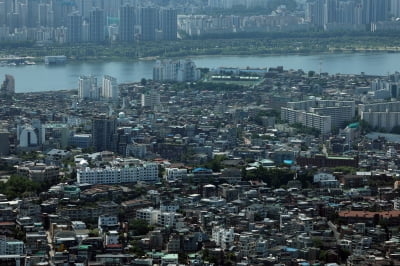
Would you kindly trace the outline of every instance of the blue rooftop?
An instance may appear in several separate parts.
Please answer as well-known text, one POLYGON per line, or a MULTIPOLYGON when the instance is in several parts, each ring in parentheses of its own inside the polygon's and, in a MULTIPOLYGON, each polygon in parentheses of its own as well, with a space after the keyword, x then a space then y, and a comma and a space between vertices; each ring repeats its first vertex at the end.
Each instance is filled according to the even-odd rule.
POLYGON ((289 252, 297 252, 298 250, 299 249, 288 247, 284 249, 286 250, 284 251, 289 252))
POLYGON ((195 173, 200 172, 212 172, 212 170, 207 168, 196 168, 191 172, 195 173))

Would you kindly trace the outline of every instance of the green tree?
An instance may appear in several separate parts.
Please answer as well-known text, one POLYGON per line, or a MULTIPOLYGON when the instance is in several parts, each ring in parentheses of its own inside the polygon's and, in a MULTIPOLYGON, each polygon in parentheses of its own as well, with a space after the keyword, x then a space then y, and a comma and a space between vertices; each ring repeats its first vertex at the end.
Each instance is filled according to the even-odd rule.
POLYGON ((141 257, 145 255, 145 253, 142 248, 138 245, 137 241, 132 241, 130 242, 131 248, 130 246, 129 252, 130 252, 138 256, 139 257, 141 257))
POLYGON ((11 175, 10 179, 5 183, 0 184, 0 192, 4 194, 9 199, 13 199, 18 197, 22 197, 24 194, 31 193, 35 193, 39 191, 40 185, 40 184, 33 181, 28 178, 22 176, 16 175, 11 175))
POLYGON ((391 133, 398 134, 400 134, 400 127, 398 124, 397 126, 393 127, 391 131, 391 133))
POLYGON ((213 159, 205 164, 204 167, 208 168, 213 170, 213 172, 220 172, 223 167, 222 165, 222 161, 226 159, 226 156, 222 155, 216 155, 213 159))
POLYGON ((146 235, 152 228, 147 222, 147 221, 140 219, 134 219, 133 221, 129 223, 129 227, 131 231, 132 230, 133 235, 137 236, 138 235, 146 235))
POLYGON ((89 232, 89 236, 92 237, 98 237, 99 235, 99 229, 97 228, 93 228, 95 229, 91 229, 89 232))

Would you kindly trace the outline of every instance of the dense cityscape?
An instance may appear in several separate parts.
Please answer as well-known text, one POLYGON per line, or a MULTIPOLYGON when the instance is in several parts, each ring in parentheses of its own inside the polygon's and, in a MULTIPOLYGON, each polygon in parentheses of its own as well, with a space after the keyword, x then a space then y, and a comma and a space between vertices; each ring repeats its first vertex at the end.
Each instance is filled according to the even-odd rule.
POLYGON ((338 0, 286 1, 235 0, 183 1, 174 0, 168 1, 106 0, 2 0, 0 4, 0 41, 8 41, 15 42, 32 41, 44 45, 49 44, 122 42, 172 40, 181 39, 210 34, 224 34, 268 32, 299 32, 320 30, 327 31, 378 31, 399 30, 400 0, 356 0, 342 1, 338 0))
POLYGON ((96 76, 82 76, 77 80, 78 90, 31 93, 14 93, 16 81, 12 75, 6 75, 1 87, 1 131, 0 135, 1 173, 1 265, 260 265, 398 265, 399 232, 398 151, 400 117, 398 107, 400 73, 385 76, 329 74, 279 68, 260 69, 222 68, 199 70, 191 60, 160 60, 154 65, 153 79, 134 83, 119 84, 115 78, 105 75, 99 83, 96 76))
MULTIPOLYGON (((392 40, 399 29, 400 0, 245 0, 151 0, 0 0, 0 265, 59 265, 186 265, 201 266, 224 265, 352 266, 361 265, 400 265, 400 73, 393 68, 385 75, 366 73, 354 67, 354 74, 326 73, 322 66, 333 62, 320 62, 320 69, 291 69, 285 66, 253 67, 220 66, 216 67, 198 67, 192 58, 165 56, 172 51, 196 54, 199 49, 182 42, 187 38, 200 45, 226 49, 235 56, 235 42, 252 49, 257 47, 251 34, 294 32, 306 36, 323 33, 340 43, 341 31, 352 34, 385 32, 385 44, 377 39, 376 44, 390 48, 391 56, 400 46, 392 40), (110 73, 83 73, 81 63, 97 49, 110 50, 110 56, 97 56, 92 64, 111 61, 117 50, 110 43, 135 47, 140 45, 140 50, 120 56, 143 61, 142 54, 153 56, 152 77, 124 83, 110 73), (24 68, 25 72, 41 64, 48 70, 72 65, 80 71, 72 87, 36 92, 18 89, 21 76, 15 77, 12 70, 24 68), (80 58, 75 55, 80 47, 86 47, 80 58), (147 54, 155 46, 164 51, 147 54), (13 48, 20 50, 17 56, 9 53, 13 48), (215 45, 215 35, 224 37, 215 45), (229 38, 247 33, 243 39, 229 38)), ((301 44, 317 54, 320 42, 312 45, 290 42, 294 51, 303 52, 301 44)), ((287 46, 281 47, 269 34, 268 45, 285 53, 287 46)), ((216 54, 205 48, 203 53, 216 54)), ((46 79, 56 79, 49 74, 46 79)))

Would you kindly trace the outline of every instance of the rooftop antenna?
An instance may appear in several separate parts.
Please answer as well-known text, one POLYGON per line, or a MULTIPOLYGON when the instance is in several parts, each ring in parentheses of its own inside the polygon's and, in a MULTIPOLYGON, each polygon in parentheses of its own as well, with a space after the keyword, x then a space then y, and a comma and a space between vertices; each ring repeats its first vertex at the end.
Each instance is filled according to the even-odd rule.
POLYGON ((113 110, 111 105, 109 105, 109 116, 111 117, 113 114, 113 110))
POLYGON ((322 63, 323 65, 322 57, 320 57, 319 66, 319 72, 320 76, 322 73, 322 63))
POLYGON ((126 102, 125 104, 126 100, 126 97, 123 97, 122 100, 122 104, 121 108, 123 111, 126 107, 126 102))

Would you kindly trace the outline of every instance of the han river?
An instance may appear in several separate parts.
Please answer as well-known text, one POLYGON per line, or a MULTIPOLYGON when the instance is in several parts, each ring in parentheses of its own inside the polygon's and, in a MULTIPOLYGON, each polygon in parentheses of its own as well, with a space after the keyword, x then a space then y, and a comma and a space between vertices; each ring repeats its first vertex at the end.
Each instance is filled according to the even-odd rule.
MULTIPOLYGON (((340 73, 343 74, 359 74, 362 72, 369 75, 386 75, 400 70, 400 53, 361 53, 339 54, 295 55, 246 56, 213 56, 189 57, 195 62, 197 67, 208 68, 224 67, 257 68, 266 68, 282 66, 286 69, 301 69, 307 72, 311 70, 319 73, 320 71, 332 74, 340 73)), ((110 75, 117 78, 118 83, 138 82, 143 78, 152 79, 152 68, 154 64, 155 60, 141 60, 127 62, 123 61, 99 62, 69 62, 65 65, 53 66, 49 66, 44 64, 11 66, 0 66, 0 83, 4 78, 4 74, 10 74, 14 76, 15 80, 17 93, 47 91, 69 89, 76 89, 78 84, 78 79, 80 75, 96 75, 100 86, 102 75, 110 75)))

